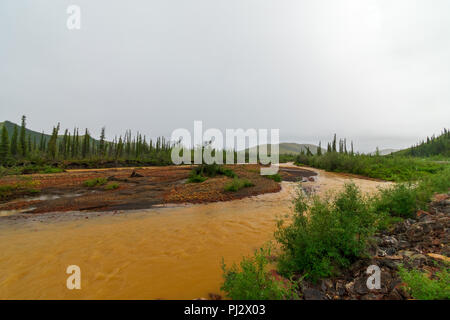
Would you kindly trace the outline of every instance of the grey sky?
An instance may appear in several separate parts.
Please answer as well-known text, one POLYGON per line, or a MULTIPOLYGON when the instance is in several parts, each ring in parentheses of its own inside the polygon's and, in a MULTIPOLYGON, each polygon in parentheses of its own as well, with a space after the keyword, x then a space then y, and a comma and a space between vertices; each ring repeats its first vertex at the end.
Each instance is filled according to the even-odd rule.
POLYGON ((89 0, 1 0, 0 5, 0 119, 19 122, 22 114, 28 115, 30 129, 49 131, 59 120, 63 128, 88 127, 97 136, 102 126, 106 126, 108 138, 121 134, 128 128, 151 136, 170 135, 173 129, 183 127, 193 130, 193 120, 202 120, 205 128, 280 128, 281 141, 313 143, 330 141, 333 133, 354 141, 357 150, 373 151, 377 145, 381 148, 396 148, 405 147, 450 125, 450 0, 325 1, 275 0, 137 0, 130 1, 89 0), (66 8, 70 3, 81 6, 81 31, 69 31, 66 27, 66 8))

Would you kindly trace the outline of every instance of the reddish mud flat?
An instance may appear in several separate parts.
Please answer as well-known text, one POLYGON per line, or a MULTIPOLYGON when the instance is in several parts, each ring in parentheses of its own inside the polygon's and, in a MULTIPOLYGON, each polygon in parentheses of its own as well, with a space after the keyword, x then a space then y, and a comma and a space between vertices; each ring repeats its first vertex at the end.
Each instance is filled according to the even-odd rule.
MULTIPOLYGON (((260 175, 260 165, 234 165, 227 167, 233 170, 239 178, 249 180, 255 186, 244 188, 236 192, 227 192, 224 188, 232 179, 228 177, 219 175, 200 183, 186 183, 187 179, 192 167, 186 166, 151 167, 141 168, 126 168, 71 170, 62 173, 52 174, 37 174, 22 176, 8 176, 0 179, 0 185, 14 185, 26 183, 40 192, 34 195, 4 202, 0 204, 0 211, 7 213, 37 213, 79 211, 100 212, 108 211, 146 209, 158 205, 162 205, 170 203, 202 203, 233 200, 261 194, 276 192, 280 191, 280 184, 266 177, 260 175), (93 179, 105 179, 106 183, 102 185, 93 187, 85 187, 84 182, 93 179), (115 184, 116 189, 107 189, 110 184, 115 184)), ((301 169, 281 169, 280 174, 285 181, 296 181, 302 178, 317 175, 313 171, 301 169)))

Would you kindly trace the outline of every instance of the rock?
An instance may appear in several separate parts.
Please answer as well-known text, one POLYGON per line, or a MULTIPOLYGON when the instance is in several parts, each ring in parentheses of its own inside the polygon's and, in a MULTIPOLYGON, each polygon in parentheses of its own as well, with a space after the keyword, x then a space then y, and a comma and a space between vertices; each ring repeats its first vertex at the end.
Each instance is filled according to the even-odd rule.
POLYGON ((386 297, 389 300, 401 300, 405 299, 403 297, 400 293, 395 287, 386 297))
POLYGON ((353 294, 354 282, 355 281, 351 281, 351 282, 345 284, 345 288, 347 293, 350 295, 352 292, 353 294))
POLYGON ((339 296, 343 296, 346 292, 346 287, 345 287, 343 282, 341 281, 337 281, 336 284, 336 292, 339 296))
POLYGON ((312 177, 308 177, 308 181, 313 182, 315 181, 315 177, 311 176, 312 177))
POLYGON ((405 249, 411 246, 411 245, 408 241, 404 240, 400 240, 398 244, 398 247, 401 249, 405 249))
POLYGON ((427 257, 422 254, 415 254, 410 257, 412 267, 415 268, 417 268, 421 266, 427 262, 427 257))
POLYGON ((130 178, 133 178, 142 177, 144 176, 138 173, 134 170, 133 170, 130 176, 130 178))
POLYGON ((356 278, 354 285, 353 290, 360 295, 364 295, 368 293, 369 291, 368 287, 367 286, 367 279, 366 277, 356 278))
POLYGON ((316 289, 312 288, 307 288, 303 289, 303 298, 306 300, 325 300, 326 298, 326 296, 320 291, 316 289))
POLYGON ((321 281, 321 290, 322 292, 326 292, 332 289, 333 288, 333 284, 331 280, 330 279, 326 279, 321 281))
POLYGON ((433 220, 434 219, 430 216, 428 215, 424 215, 420 217, 419 220, 421 222, 429 222, 433 220))
POLYGON ((222 299, 221 295, 214 293, 209 293, 208 296, 210 300, 222 300, 222 299))
MULTIPOLYGON (((421 241, 425 237, 425 233, 426 233, 423 227, 424 226, 418 225, 420 224, 417 224, 410 226, 406 232, 406 234, 408 238, 408 240, 413 242, 417 242, 421 241)), ((431 231, 431 227, 429 230, 431 231)))
POLYGON ((406 250, 401 250, 397 253, 400 255, 404 257, 410 258, 411 256, 415 254, 415 252, 414 251, 406 250))
POLYGON ((432 258, 447 262, 448 263, 450 263, 450 259, 449 257, 438 254, 432 253, 430 253, 426 254, 432 258))
POLYGON ((395 237, 391 236, 384 236, 382 240, 380 245, 384 247, 397 247, 398 245, 398 241, 395 237))
POLYGON ((401 263, 402 257, 399 258, 401 259, 393 259, 391 257, 397 257, 398 256, 393 256, 389 257, 383 258, 385 259, 380 260, 381 265, 386 267, 390 269, 394 269, 394 270, 398 268, 398 267, 401 263))

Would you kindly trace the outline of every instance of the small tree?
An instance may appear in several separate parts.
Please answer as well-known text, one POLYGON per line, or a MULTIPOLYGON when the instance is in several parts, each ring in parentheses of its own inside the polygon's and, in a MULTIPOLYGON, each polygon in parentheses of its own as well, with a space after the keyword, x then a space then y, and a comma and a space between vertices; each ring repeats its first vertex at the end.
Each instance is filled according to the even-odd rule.
POLYGON ((7 161, 9 156, 9 138, 7 130, 5 125, 3 125, 1 134, 0 147, 0 164, 6 164, 7 161))
POLYGON ((13 136, 12 134, 10 150, 11 151, 11 155, 16 156, 17 156, 18 152, 18 132, 17 127, 18 126, 14 125, 13 136))
POLYGON ((26 135, 26 116, 24 115, 23 114, 22 119, 20 133, 19 139, 20 147, 20 153, 24 158, 27 154, 27 150, 26 135))

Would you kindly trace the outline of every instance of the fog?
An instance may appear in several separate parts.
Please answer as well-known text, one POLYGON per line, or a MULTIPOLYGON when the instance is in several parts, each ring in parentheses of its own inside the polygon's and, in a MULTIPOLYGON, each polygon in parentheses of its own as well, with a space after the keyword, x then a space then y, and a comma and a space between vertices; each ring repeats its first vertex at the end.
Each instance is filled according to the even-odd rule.
POLYGON ((0 5, 0 121, 7 120, 19 123, 22 114, 27 115, 29 127, 34 130, 49 132, 59 121, 62 128, 88 127, 94 136, 98 136, 102 126, 106 126, 107 138, 111 139, 129 129, 154 137, 160 135, 169 137, 175 128, 193 129, 193 120, 202 120, 205 128, 279 128, 281 141, 317 144, 321 140, 324 147, 334 134, 354 141, 355 149, 364 152, 387 148, 404 148, 449 126, 450 112, 450 1, 430 1, 310 0, 151 0, 141 1, 81 0, 61 1, 1 0, 0 5), (68 15, 65 10, 73 3, 81 8, 81 30, 69 30, 66 26, 68 15))

